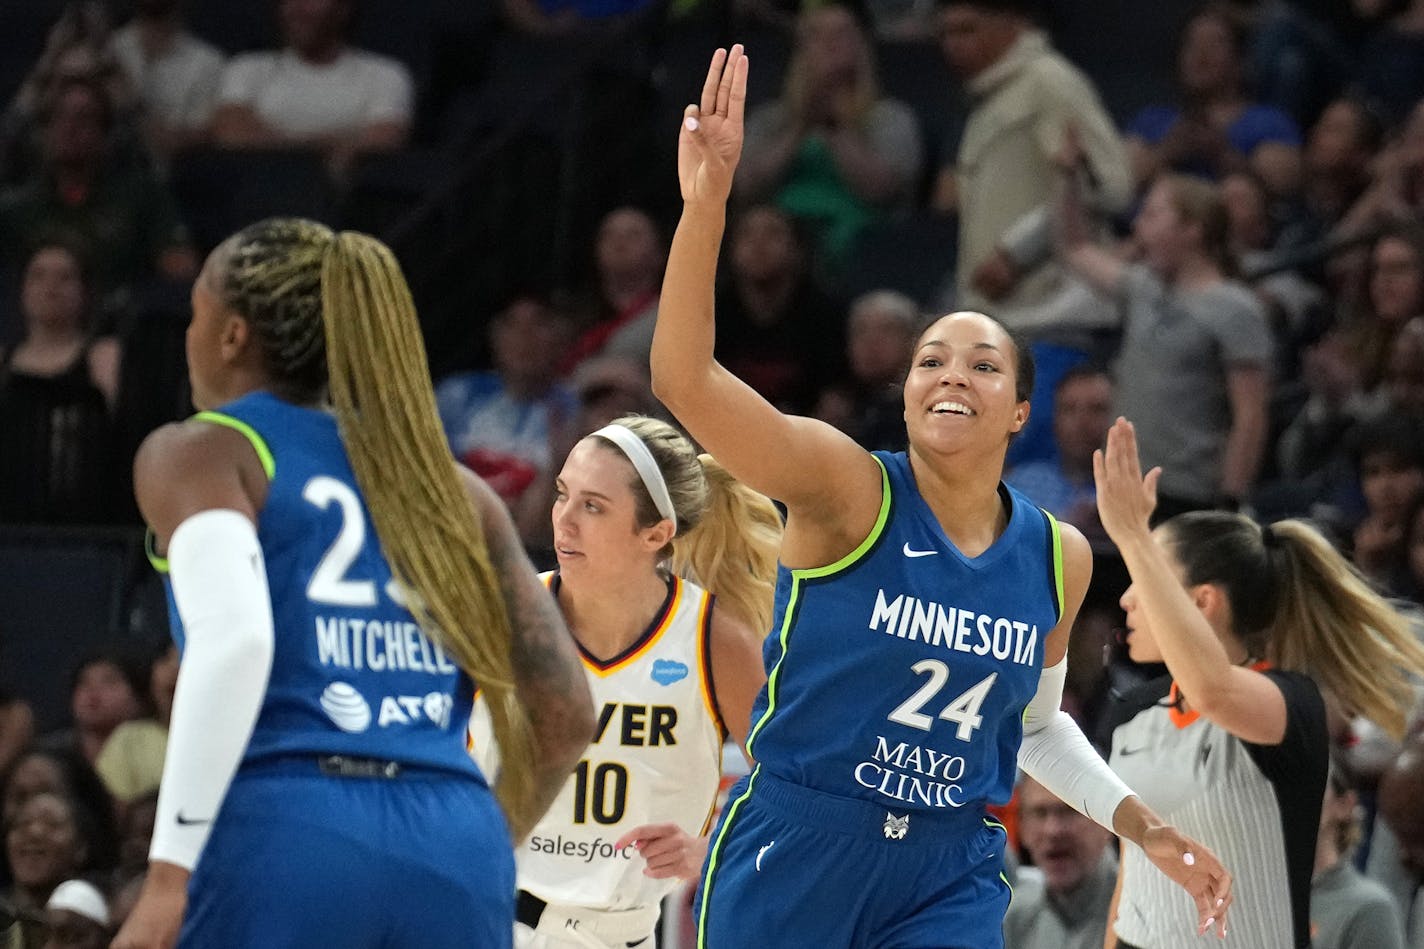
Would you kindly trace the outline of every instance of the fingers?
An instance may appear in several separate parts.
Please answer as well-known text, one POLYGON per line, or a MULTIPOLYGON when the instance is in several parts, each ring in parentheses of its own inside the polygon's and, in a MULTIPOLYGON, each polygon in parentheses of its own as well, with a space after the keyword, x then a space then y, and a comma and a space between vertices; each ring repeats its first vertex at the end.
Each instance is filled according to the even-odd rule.
POLYGON ((734 74, 729 96, 728 117, 739 127, 743 126, 744 118, 749 67, 749 61, 744 52, 737 59, 734 70, 734 74))
POLYGON ((718 48, 713 55, 701 94, 700 104, 702 112, 711 114, 716 111, 718 91, 728 54, 725 49, 718 48))
POLYGON ((716 88, 716 115, 726 115, 732 106, 732 79, 736 73, 736 65, 742 56, 742 44, 738 43, 726 57, 726 64, 722 68, 722 77, 716 88))
POLYGON ((614 847, 620 850, 631 845, 636 845, 640 848, 650 842, 677 832, 678 828, 675 824, 666 823, 639 825, 629 830, 615 842, 614 847))

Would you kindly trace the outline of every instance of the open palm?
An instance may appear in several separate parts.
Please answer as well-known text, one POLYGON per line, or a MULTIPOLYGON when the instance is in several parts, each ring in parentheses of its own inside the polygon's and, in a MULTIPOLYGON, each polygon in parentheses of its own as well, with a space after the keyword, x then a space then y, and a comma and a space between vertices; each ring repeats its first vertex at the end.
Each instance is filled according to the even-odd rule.
POLYGON ((733 173, 741 155, 748 68, 748 61, 739 43, 728 50, 719 49, 714 53, 702 92, 700 104, 687 106, 679 139, 678 166, 682 197, 685 202, 725 202, 729 197, 733 173))

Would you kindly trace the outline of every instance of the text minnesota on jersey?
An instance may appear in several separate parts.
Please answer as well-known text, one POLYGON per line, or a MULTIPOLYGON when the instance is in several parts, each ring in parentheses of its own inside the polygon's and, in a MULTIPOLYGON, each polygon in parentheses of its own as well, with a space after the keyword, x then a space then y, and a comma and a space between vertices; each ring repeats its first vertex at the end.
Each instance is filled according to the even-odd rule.
MULTIPOLYGON (((950 651, 1033 667, 1037 660, 1038 625, 976 612, 902 594, 890 599, 879 589, 867 628, 910 642, 919 642, 950 651)), ((965 803, 959 781, 965 777, 966 759, 943 750, 877 735, 870 757, 856 765, 853 776, 858 784, 898 801, 934 808, 958 808, 965 803)), ((948 665, 937 658, 924 658, 910 668, 927 677, 924 685, 888 715, 891 722, 927 731, 936 717, 957 724, 956 738, 968 742, 982 723, 978 710, 998 677, 992 672, 958 695, 933 717, 924 711, 948 680, 948 665)))

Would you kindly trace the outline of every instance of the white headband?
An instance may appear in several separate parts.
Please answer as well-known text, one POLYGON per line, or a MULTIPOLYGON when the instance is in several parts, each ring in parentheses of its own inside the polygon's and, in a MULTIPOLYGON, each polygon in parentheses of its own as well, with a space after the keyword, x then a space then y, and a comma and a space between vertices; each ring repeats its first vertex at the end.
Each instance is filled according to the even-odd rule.
POLYGON ((652 454, 642 439, 628 428, 615 424, 610 424, 592 433, 613 442, 631 462, 649 493, 657 510, 662 517, 672 521, 676 527, 677 518, 664 478, 652 454))
POLYGON ((61 883, 53 892, 46 905, 46 909, 68 911, 86 918, 102 926, 110 926, 110 915, 104 898, 98 889, 88 882, 76 878, 61 883))

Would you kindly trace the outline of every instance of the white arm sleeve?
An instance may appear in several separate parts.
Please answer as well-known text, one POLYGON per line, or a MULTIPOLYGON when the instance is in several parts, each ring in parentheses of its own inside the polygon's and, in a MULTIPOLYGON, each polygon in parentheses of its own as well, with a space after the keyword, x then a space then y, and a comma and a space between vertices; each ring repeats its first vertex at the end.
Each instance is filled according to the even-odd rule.
POLYGON ((1023 739, 1018 756, 1019 766, 1052 793, 1081 813, 1114 833, 1113 817, 1118 806, 1133 793, 1099 755, 1070 716, 1061 709, 1067 662, 1066 657, 1055 665, 1043 669, 1036 694, 1025 709, 1023 724, 1023 739))
POLYGON ((195 867, 252 732, 268 682, 274 647, 274 624, 264 561, 254 524, 237 511, 213 509, 201 512, 183 521, 171 537, 168 554, 173 593, 186 638, 172 711, 170 730, 149 857, 191 869, 195 867))

